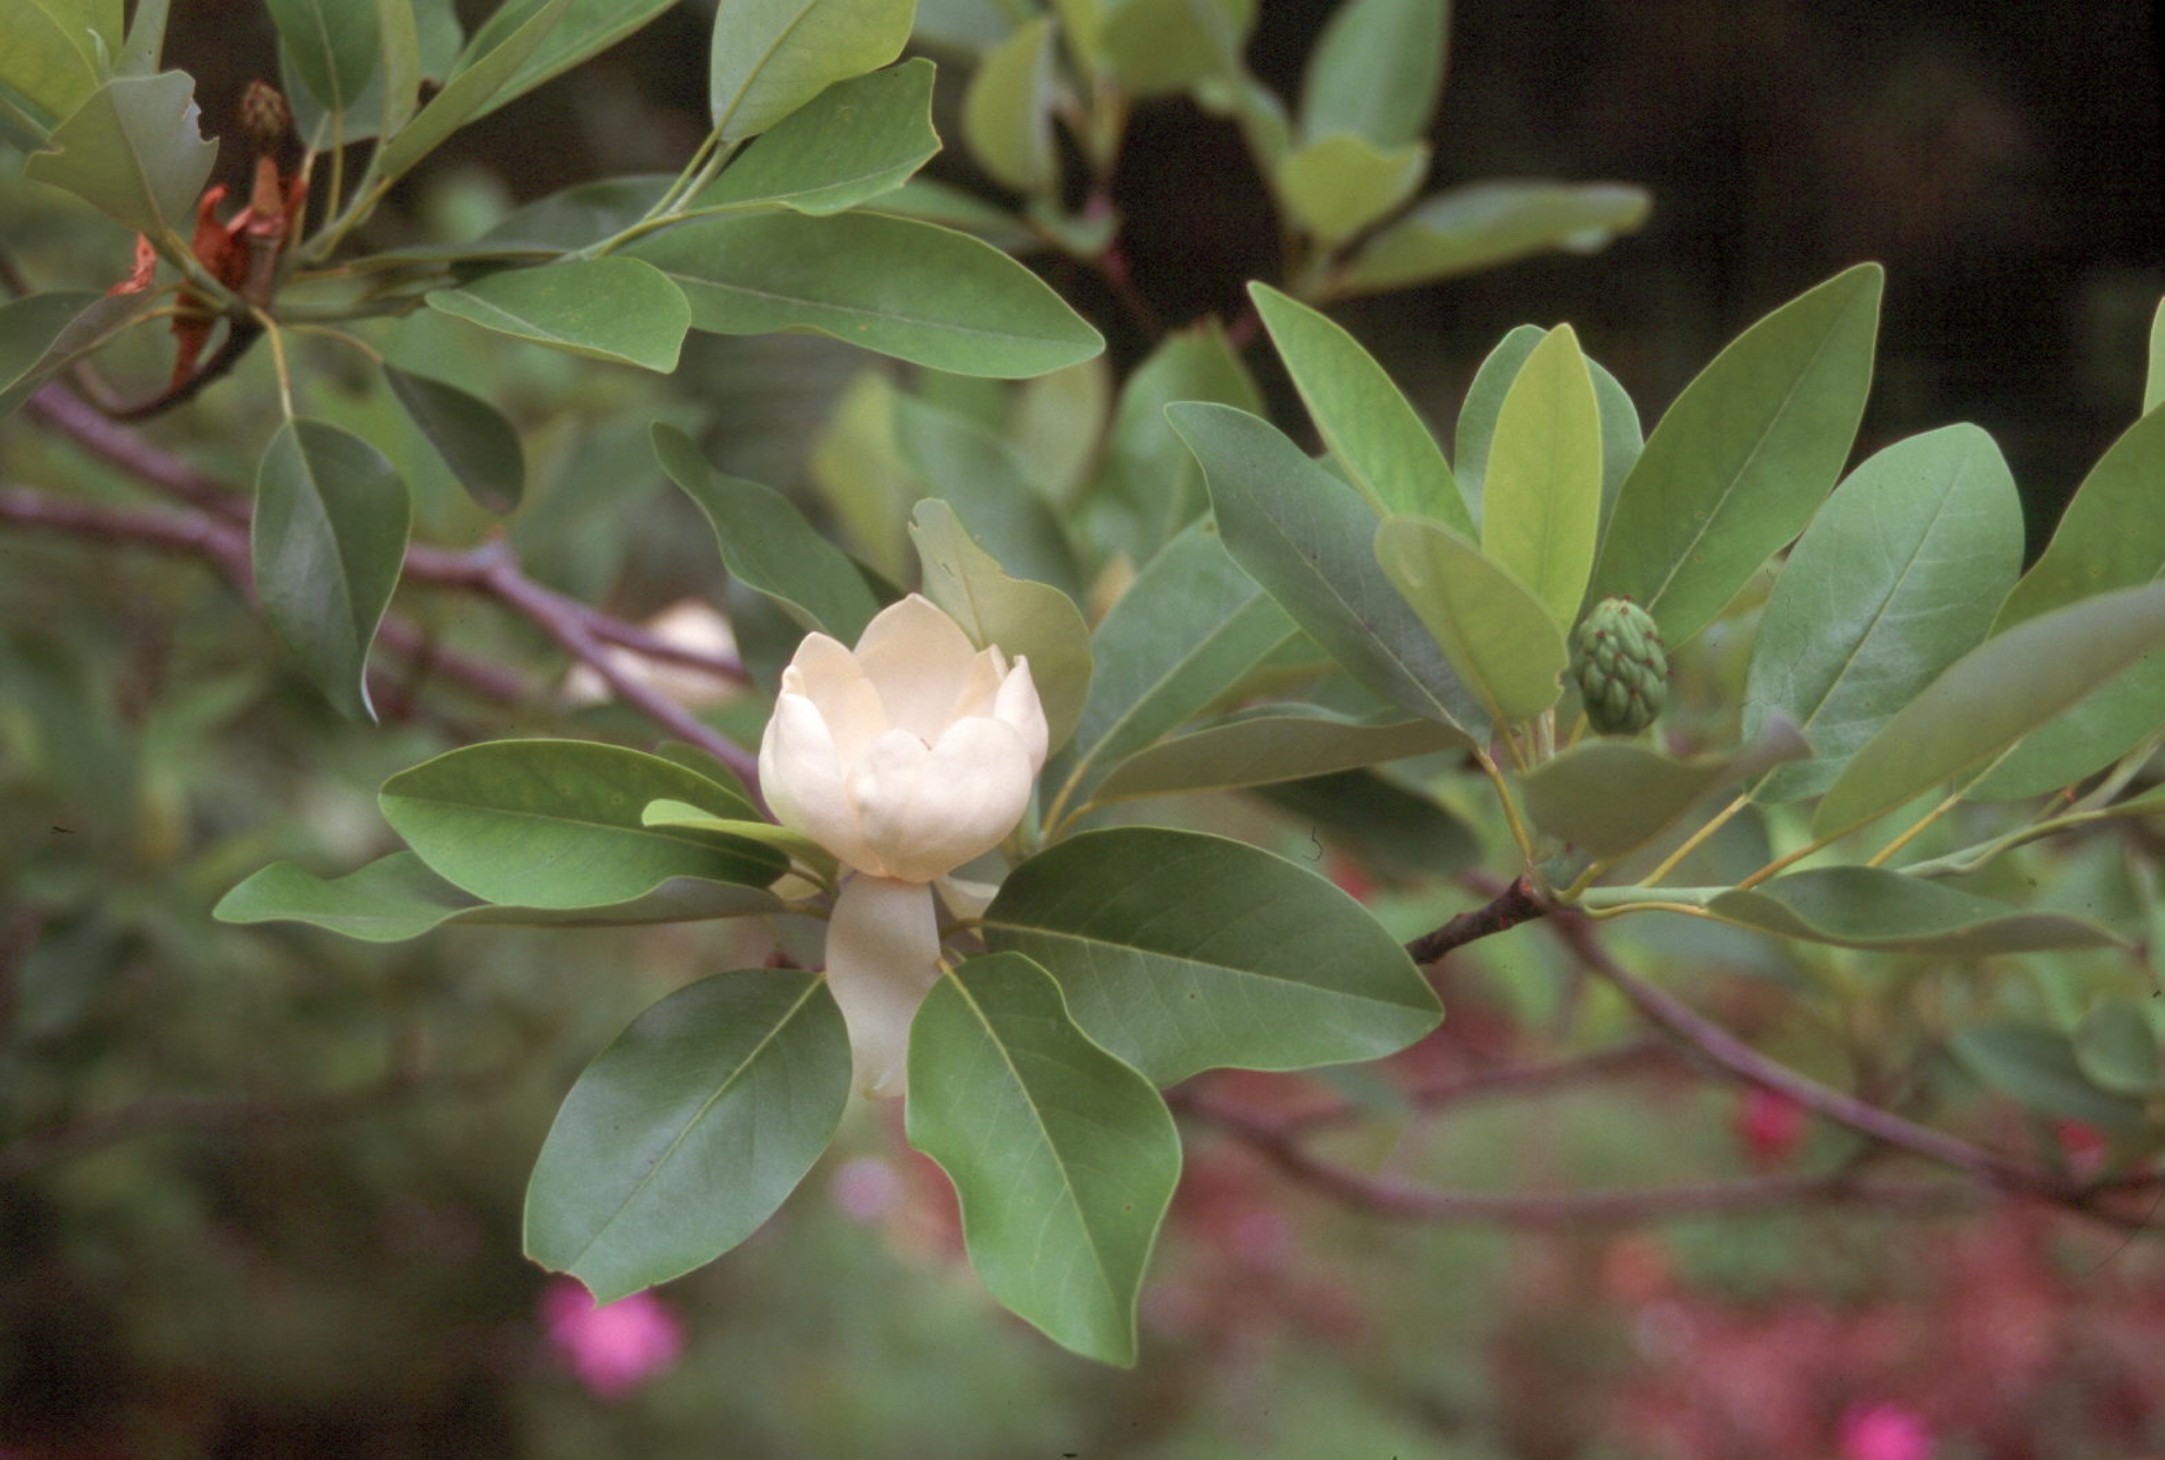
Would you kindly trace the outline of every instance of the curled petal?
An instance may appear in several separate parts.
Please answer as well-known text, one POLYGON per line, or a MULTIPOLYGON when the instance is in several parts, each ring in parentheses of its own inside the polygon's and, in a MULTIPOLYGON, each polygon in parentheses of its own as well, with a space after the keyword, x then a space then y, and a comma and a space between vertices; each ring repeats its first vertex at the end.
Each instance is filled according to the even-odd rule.
POLYGON ((854 867, 868 865, 875 860, 867 844, 826 722, 813 702, 803 695, 785 691, 779 698, 762 740, 759 763, 762 789, 779 823, 809 836, 842 861, 854 867))
POLYGON ((876 820, 864 807, 865 832, 892 875, 926 882, 992 849, 1017 824, 1028 804, 1035 772, 1018 732, 997 720, 978 718, 958 722, 941 737, 919 768, 906 798, 876 820))
POLYGON ((1005 665, 1003 656, 996 646, 977 652, 949 717, 950 721, 970 717, 991 716, 994 712, 998 694, 1009 671, 1005 665))
POLYGON ((868 743, 889 726, 880 698, 855 656, 835 639, 816 632, 804 640, 783 675, 782 690, 802 694, 818 708, 833 741, 838 759, 845 765, 853 763, 868 743))
POLYGON ((920 1004, 939 976, 937 922, 932 890, 928 885, 891 880, 860 873, 844 882, 835 905, 827 937, 827 983, 843 1014, 852 1045, 857 1089, 868 1098, 903 1094, 909 1027, 920 1004))
POLYGON ((915 593, 882 611, 867 627, 858 644, 855 656, 883 702, 888 724, 911 731, 929 745, 953 719, 978 653, 957 623, 929 601, 915 593))
POLYGON ((1001 684, 992 711, 995 718, 1015 729, 1021 737, 1030 761, 1033 776, 1042 769, 1048 752, 1049 730, 1042 705, 1026 656, 1018 659, 1001 684))

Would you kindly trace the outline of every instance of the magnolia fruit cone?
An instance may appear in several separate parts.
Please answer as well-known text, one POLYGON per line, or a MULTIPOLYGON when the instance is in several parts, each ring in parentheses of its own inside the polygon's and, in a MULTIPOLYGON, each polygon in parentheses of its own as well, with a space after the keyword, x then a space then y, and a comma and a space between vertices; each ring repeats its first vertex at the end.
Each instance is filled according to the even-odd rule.
POLYGON ((1665 703, 1668 668, 1664 646, 1651 616, 1627 598, 1607 598, 1598 603, 1578 626, 1573 638, 1571 673, 1581 692, 1587 719, 1592 729, 1602 735, 1635 735, 1653 723, 1665 703))
POLYGON ((759 755, 762 788, 778 822, 811 837, 848 868, 828 930, 827 979, 850 1030, 859 1089, 869 1095, 901 1094, 909 1021, 937 976, 938 941, 932 883, 996 846, 1021 819, 1048 750, 1048 728, 1026 659, 1009 660, 996 646, 978 651, 954 621, 926 599, 914 594, 876 615, 852 650, 823 634, 808 635, 787 668, 759 755))

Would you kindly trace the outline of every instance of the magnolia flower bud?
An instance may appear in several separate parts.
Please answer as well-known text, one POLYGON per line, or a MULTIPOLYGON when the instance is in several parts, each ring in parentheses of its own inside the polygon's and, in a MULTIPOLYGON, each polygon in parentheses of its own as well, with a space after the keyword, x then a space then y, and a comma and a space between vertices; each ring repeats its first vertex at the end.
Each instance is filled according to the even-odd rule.
POLYGON ((762 789, 779 822, 812 838, 854 872, 841 888, 829 933, 827 978, 850 1029, 860 1087, 867 1095, 900 1093, 909 1019, 936 977, 937 941, 931 883, 997 845, 1022 817, 1048 750, 1048 728, 1026 659, 1010 663, 997 646, 978 651, 956 623, 928 600, 914 594, 875 616, 852 651, 824 634, 808 635, 782 676, 781 689, 759 753, 762 789))
POLYGON ((1581 692, 1588 721, 1593 730, 1602 735, 1636 735, 1657 719, 1665 701, 1668 669, 1664 645, 1650 615, 1626 598, 1608 598, 1595 605, 1574 633, 1571 672, 1581 692))

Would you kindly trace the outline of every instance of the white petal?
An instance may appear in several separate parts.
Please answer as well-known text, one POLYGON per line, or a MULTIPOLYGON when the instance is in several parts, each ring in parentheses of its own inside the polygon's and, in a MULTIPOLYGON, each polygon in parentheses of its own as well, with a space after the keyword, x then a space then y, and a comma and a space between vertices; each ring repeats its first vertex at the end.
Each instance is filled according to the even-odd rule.
POLYGON ((873 738, 889 727, 878 693, 854 655, 837 641, 817 632, 805 638, 783 676, 782 689, 803 694, 817 706, 835 746, 837 757, 845 767, 853 764, 873 738))
POLYGON ((806 696, 785 691, 779 698, 762 740, 759 762, 762 790, 779 823, 808 835, 847 864, 859 867, 875 860, 865 841, 828 728, 817 707, 806 696))
POLYGON ((1042 769, 1048 753, 1049 731, 1040 697, 1026 656, 1017 659, 1000 687, 993 710, 994 717, 1016 729, 1021 737, 1030 761, 1032 777, 1042 769))
POLYGON ((934 885, 947 909, 958 918, 980 918, 999 891, 999 884, 969 880, 944 875, 935 880, 934 885))
POLYGON ((930 745, 955 717, 955 708, 967 684, 978 652, 957 623, 928 600, 913 594, 879 613, 867 627, 857 646, 856 658, 879 694, 889 723, 912 732, 930 745))
POLYGON ((844 1017, 852 1045, 857 1089, 870 1098, 904 1093, 909 1027, 921 1002, 939 977, 937 922, 932 890, 927 885, 889 880, 859 873, 842 884, 828 929, 826 979, 844 1017))
POLYGON ((926 743, 907 730, 893 729, 876 738, 848 774, 847 787, 865 843, 874 860, 861 866, 884 875, 900 875, 895 858, 907 854, 918 838, 910 818, 921 776, 933 753, 926 743))
POLYGON ((893 813, 895 830, 875 832, 867 815, 867 834, 894 876, 928 881, 992 849, 1019 821, 1028 804, 1035 773, 1019 734, 1010 726, 992 719, 972 718, 948 729, 919 768, 907 801, 893 813))
POLYGON ((950 713, 949 722, 974 716, 989 716, 993 714, 999 691, 1009 671, 997 647, 989 647, 977 654, 950 713))

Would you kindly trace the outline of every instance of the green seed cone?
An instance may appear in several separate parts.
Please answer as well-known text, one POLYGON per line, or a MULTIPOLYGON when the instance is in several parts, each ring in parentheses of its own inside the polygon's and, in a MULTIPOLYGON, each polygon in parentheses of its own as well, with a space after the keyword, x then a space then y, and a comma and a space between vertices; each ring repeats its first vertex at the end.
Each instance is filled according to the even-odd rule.
POLYGON ((1668 668, 1664 645, 1652 618, 1628 598, 1607 598, 1590 611, 1574 633, 1571 672, 1581 692, 1589 724, 1599 735, 1635 735, 1653 723, 1665 704, 1668 668))

